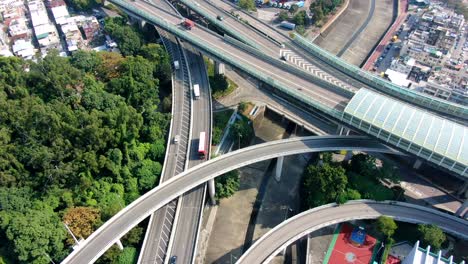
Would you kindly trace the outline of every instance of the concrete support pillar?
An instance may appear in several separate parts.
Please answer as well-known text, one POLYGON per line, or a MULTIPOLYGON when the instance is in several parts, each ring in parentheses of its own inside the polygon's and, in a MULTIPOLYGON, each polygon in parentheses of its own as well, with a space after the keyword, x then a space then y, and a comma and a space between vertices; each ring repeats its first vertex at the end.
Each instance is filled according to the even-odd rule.
POLYGON ((143 29, 146 24, 146 21, 144 20, 140 20, 138 26, 139 24, 139 28, 142 29, 143 29))
POLYGON ((340 135, 344 135, 348 136, 350 133, 350 129, 341 125, 339 125, 338 128, 337 134, 340 135))
MULTIPOLYGON (((466 181, 465 181, 463 185, 459 188, 457 194, 459 195, 463 195, 467 192, 468 188, 468 180, 466 181)), ((464 197, 467 198, 468 198, 468 197, 464 197)))
POLYGON ((277 160, 275 172, 275 177, 276 181, 278 181, 279 182, 281 178, 282 169, 284 160, 284 156, 280 156, 282 157, 278 157, 277 160))
POLYGON ((463 218, 465 214, 464 212, 466 209, 467 207, 468 209, 468 198, 467 201, 466 199, 457 211, 456 210, 456 215, 458 215, 463 218))
POLYGON ((215 72, 216 74, 220 74, 224 75, 225 73, 225 64, 221 62, 215 61, 215 72))
POLYGON ((422 163, 423 162, 419 159, 417 159, 413 165, 413 169, 419 169, 421 167, 422 163))
POLYGON ((211 205, 215 205, 216 204, 215 193, 215 181, 216 180, 212 179, 208 181, 208 190, 210 198, 211 205))
POLYGON ((117 240, 115 244, 117 245, 120 250, 123 250, 124 249, 123 245, 120 240, 121 239, 117 240))

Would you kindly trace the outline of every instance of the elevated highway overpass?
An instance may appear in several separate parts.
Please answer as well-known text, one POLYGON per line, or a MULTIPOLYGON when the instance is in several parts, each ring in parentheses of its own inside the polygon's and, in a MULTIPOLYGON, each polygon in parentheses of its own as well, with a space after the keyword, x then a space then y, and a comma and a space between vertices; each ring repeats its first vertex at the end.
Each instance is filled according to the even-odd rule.
MULTIPOLYGON (((388 117, 399 119, 405 118, 404 113, 400 113, 398 117, 390 115, 388 109, 383 109, 381 105, 374 103, 364 111, 377 114, 381 112, 386 113, 383 120, 368 119, 364 120, 362 114, 355 111, 345 111, 351 101, 361 93, 372 94, 365 89, 360 89, 356 94, 318 78, 310 78, 295 68, 283 67, 283 62, 259 53, 255 53, 254 49, 227 37, 222 37, 201 27, 195 27, 191 30, 185 30, 180 24, 180 17, 168 13, 160 8, 138 1, 130 3, 120 0, 110 0, 114 3, 124 8, 134 15, 159 26, 185 40, 211 56, 238 68, 272 87, 288 100, 305 105, 307 108, 317 110, 328 117, 342 123, 359 132, 373 136, 391 145, 456 174, 464 179, 468 176, 468 145, 463 139, 468 137, 468 129, 462 125, 456 125, 452 122, 437 118, 432 114, 419 110, 417 116, 428 116, 430 120, 442 120, 451 127, 456 127, 458 138, 463 138, 460 145, 454 145, 449 138, 457 138, 445 135, 446 141, 436 139, 448 132, 440 130, 432 130, 433 126, 420 130, 423 134, 419 136, 405 137, 406 127, 384 127, 384 123, 389 124, 393 122, 385 122, 388 117), (431 144, 425 144, 428 137, 436 140, 431 144), (448 148, 451 143, 457 150, 448 148), (451 149, 452 155, 445 155, 451 149)), ((380 99, 376 102, 388 100, 387 97, 379 95, 380 99)), ((402 107, 406 104, 400 104, 396 107, 402 107)), ((449 129, 450 134, 454 131, 449 129)))
POLYGON ((366 219, 375 219, 381 216, 388 216, 400 221, 421 224, 433 224, 458 237, 468 239, 468 221, 433 209, 412 204, 392 201, 380 202, 365 200, 351 201, 343 205, 330 204, 314 208, 297 215, 283 222, 258 239, 239 259, 235 264, 268 263, 281 251, 299 239, 314 231, 324 227, 347 221, 366 219))
MULTIPOLYGON (((161 182, 180 173, 186 169, 194 166, 204 161, 199 158, 198 152, 198 137, 202 131, 207 133, 207 142, 211 142, 211 133, 212 113, 206 109, 211 109, 211 96, 207 74, 202 56, 187 43, 182 43, 174 36, 161 29, 157 28, 166 48, 171 55, 173 61, 179 61, 179 69, 173 69, 173 106, 171 125, 171 135, 168 141, 168 150, 171 155, 167 155, 162 174, 161 182), (201 95, 196 101, 192 97, 192 84, 199 84, 201 95), (173 139, 178 134, 180 142, 174 143, 173 139), (174 160, 178 161, 174 166, 174 160)), ((138 263, 150 263, 154 264, 165 263, 171 255, 177 255, 179 262, 190 263, 195 250, 196 241, 202 214, 205 195, 205 184, 191 190, 168 204, 151 215, 143 244, 139 256, 138 263)), ((158 1, 158 7, 171 11, 175 11, 171 5, 164 1, 158 1)))
MULTIPOLYGON (((326 95, 328 94, 321 94, 322 96, 320 97, 319 103, 312 103, 312 106, 319 109, 320 110, 324 111, 324 108, 326 113, 330 112, 330 108, 332 113, 333 112, 332 116, 337 119, 342 120, 344 116, 342 113, 340 118, 336 118, 339 117, 341 112, 345 110, 347 103, 349 99, 349 93, 344 92, 343 94, 340 93, 340 89, 335 86, 329 84, 325 84, 322 80, 322 83, 321 81, 316 79, 311 83, 314 84, 318 82, 321 86, 316 86, 313 88, 324 86, 329 88, 327 89, 323 89, 322 87, 322 90, 326 90, 326 93, 330 94, 339 95, 346 99, 342 102, 337 104, 329 104, 334 100, 330 100, 326 95), (324 105, 322 101, 320 101, 325 99, 325 103, 324 105)), ((287 86, 282 83, 275 82, 274 78, 275 79, 277 79, 277 76, 283 76, 285 72, 280 71, 276 71, 276 74, 271 77, 266 78, 266 82, 270 81, 270 85, 275 86, 273 87, 287 88, 286 90, 290 87, 293 82, 291 82, 291 76, 295 76, 301 79, 302 79, 304 86, 307 82, 311 85, 310 78, 305 78, 304 79, 302 75, 296 73, 287 72, 287 74, 292 75, 281 79, 281 81, 287 82, 287 86)), ((239 49, 235 44, 234 46, 232 41, 226 41, 226 38, 221 38, 218 36, 216 36, 218 40, 221 39, 221 41, 217 43, 214 50, 212 46, 207 48, 206 49, 206 46, 204 51, 208 53, 209 54, 213 54, 213 52, 216 48, 217 45, 223 43, 227 46, 231 48, 231 53, 226 53, 228 54, 232 56, 232 55, 236 56, 236 52, 232 52, 234 50, 240 51, 239 50, 239 49), (235 48, 233 49, 232 49, 233 46, 235 48)), ((246 55, 251 57, 249 58, 254 58, 259 61, 256 61, 249 67, 253 68, 258 67, 259 64, 261 64, 262 60, 256 56, 253 55, 252 52, 246 52, 245 49, 241 49, 244 54, 242 56, 238 57, 237 58, 237 59, 241 58, 241 59, 246 55)), ((305 93, 306 93, 308 98, 306 99, 313 98, 318 94, 313 92, 314 90, 313 89, 304 91, 304 89, 300 88, 302 85, 298 85, 296 89, 301 92, 298 94, 305 93)), ((292 95, 291 94, 297 98, 298 93, 295 90, 292 94, 289 89, 289 95, 292 95)), ((180 21, 180 18, 176 20, 173 26, 177 26, 180 21)), ((353 126, 352 122, 350 121, 353 121, 353 116, 349 121, 350 125, 353 126)), ((358 126, 354 126, 357 127, 362 131, 361 126, 362 121, 358 126)), ((201 29, 201 32, 209 33, 207 30, 201 29)), ((221 57, 219 53, 213 57, 217 58, 221 57)), ((244 58, 241 62, 251 61, 252 60, 247 60, 244 58)), ((367 130, 367 134, 372 129, 369 125, 369 130, 367 130)), ((154 9, 159 10, 156 6, 151 8, 154 9)), ((193 42, 193 36, 191 40, 190 38, 187 40, 193 42)), ((257 72, 257 74, 258 75, 252 74, 258 78, 259 74, 257 72)), ((465 169, 461 171, 464 173, 466 172, 466 166, 465 169)), ((202 48, 199 47, 203 46, 204 45, 198 45, 199 48, 203 50, 202 48)), ((246 71, 245 68, 239 67, 245 71, 246 71)), ((304 97, 301 97, 302 101, 304 101, 304 97)), ((272 65, 265 63, 270 66, 270 70, 272 65)), ((308 102, 310 106, 311 101, 308 101, 308 102)), ((269 74, 268 70, 265 74, 269 74)), ((399 141, 396 144, 398 147, 399 141)), ((211 33, 207 35, 213 35, 211 33)), ((284 91, 286 89, 282 89, 284 93, 284 91)), ((371 133, 371 134, 375 136, 376 135, 371 133)), ((231 60, 231 65, 232 63, 232 58, 231 60)), ((380 131, 378 133, 380 136, 380 131)), ((265 81, 265 78, 262 79, 265 81)), ((443 160, 444 159, 440 160, 442 162, 443 160)), ((389 140, 390 136, 388 136, 389 140)), ((212 42, 207 41, 210 43, 212 42)), ((226 51, 226 48, 225 50, 222 51, 226 51)), ((187 31, 184 32, 187 33, 187 31)), ((194 31, 189 32, 190 33, 194 31)), ((248 69, 247 72, 249 72, 248 69)), ((166 16, 169 17, 171 16, 166 16)), ((229 64, 229 59, 228 62, 229 64)), ((252 72, 254 71, 249 71, 252 72)))
POLYGON ((221 156, 196 166, 168 180, 139 198, 126 207, 105 223, 74 250, 62 263, 91 263, 95 261, 122 236, 144 219, 163 206, 184 193, 220 175, 237 168, 261 161, 281 156, 312 152, 344 150, 357 150, 367 152, 400 153, 394 150, 366 137, 346 136, 327 136, 325 137, 313 137, 295 138, 270 142, 249 147, 221 156))
POLYGON ((223 1, 215 1, 205 0, 201 3, 191 0, 178 0, 192 9, 229 34, 239 38, 252 47, 261 48, 266 52, 274 51, 273 56, 277 58, 279 50, 277 44, 278 42, 286 45, 298 60, 289 60, 304 70, 304 74, 310 74, 325 77, 339 86, 345 86, 352 83, 355 89, 363 87, 370 88, 388 95, 418 106, 429 111, 434 111, 455 119, 456 120, 468 120, 468 108, 457 104, 401 87, 363 70, 346 62, 322 49, 316 45, 303 38, 296 33, 292 39, 288 37, 248 14, 241 17, 248 22, 249 26, 245 25, 238 20, 232 18, 228 12, 224 13, 229 20, 227 24, 216 19, 217 15, 222 14, 223 9, 229 9, 229 4, 223 1), (319 66, 305 69, 304 64, 319 66), (325 72, 320 73, 323 68, 325 72), (270 45, 266 44, 269 40, 270 45))

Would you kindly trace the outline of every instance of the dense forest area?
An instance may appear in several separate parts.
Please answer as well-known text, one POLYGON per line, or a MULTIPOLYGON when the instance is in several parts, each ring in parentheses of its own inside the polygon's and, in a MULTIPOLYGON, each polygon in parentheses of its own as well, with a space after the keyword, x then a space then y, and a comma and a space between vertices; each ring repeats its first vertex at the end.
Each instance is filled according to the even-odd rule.
MULTIPOLYGON (((161 171, 165 152, 165 138, 171 114, 163 112, 160 106, 161 97, 159 91, 162 86, 170 85, 170 60, 163 47, 140 39, 135 47, 124 46, 125 56, 116 53, 79 51, 66 59, 53 52, 36 62, 26 61, 13 57, 0 59, 0 263, 48 263, 61 261, 69 252, 74 242, 62 223, 67 223, 78 238, 85 238, 102 223, 156 184, 161 171)), ((141 228, 136 228, 124 237, 124 244, 128 246, 122 255, 116 250, 111 250, 99 261, 109 263, 126 263, 136 255, 136 249, 130 245, 138 243, 142 232, 141 228)), ((105 21, 110 25, 113 37, 118 38, 123 34, 138 35, 122 18, 105 21)))

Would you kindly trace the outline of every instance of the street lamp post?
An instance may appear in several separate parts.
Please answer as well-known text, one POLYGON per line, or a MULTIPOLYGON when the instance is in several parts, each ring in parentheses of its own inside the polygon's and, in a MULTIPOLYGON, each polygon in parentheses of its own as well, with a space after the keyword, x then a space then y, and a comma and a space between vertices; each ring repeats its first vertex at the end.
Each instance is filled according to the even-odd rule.
POLYGON ((78 244, 79 246, 79 242, 75 236, 72 232, 70 228, 68 226, 66 222, 63 223, 63 224, 74 240, 77 246, 78 244))
POLYGON ((44 251, 44 255, 49 259, 52 264, 56 264, 55 263, 49 255, 45 252, 44 251))

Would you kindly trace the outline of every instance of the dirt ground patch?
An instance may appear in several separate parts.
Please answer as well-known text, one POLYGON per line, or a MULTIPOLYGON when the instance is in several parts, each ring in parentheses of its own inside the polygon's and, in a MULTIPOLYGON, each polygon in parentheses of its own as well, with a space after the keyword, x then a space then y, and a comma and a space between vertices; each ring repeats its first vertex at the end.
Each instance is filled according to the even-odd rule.
POLYGON ((385 33, 387 29, 390 25, 392 21, 393 11, 393 0, 375 0, 375 9, 374 14, 371 19, 368 25, 360 34, 353 43, 342 56, 343 59, 352 64, 359 66, 366 58, 376 44, 385 33))
POLYGON ((318 36, 314 42, 316 44, 330 52, 335 54, 341 50, 355 31, 363 24, 367 17, 369 11, 371 0, 350 0, 349 6, 333 24, 332 26, 319 36, 318 36))

